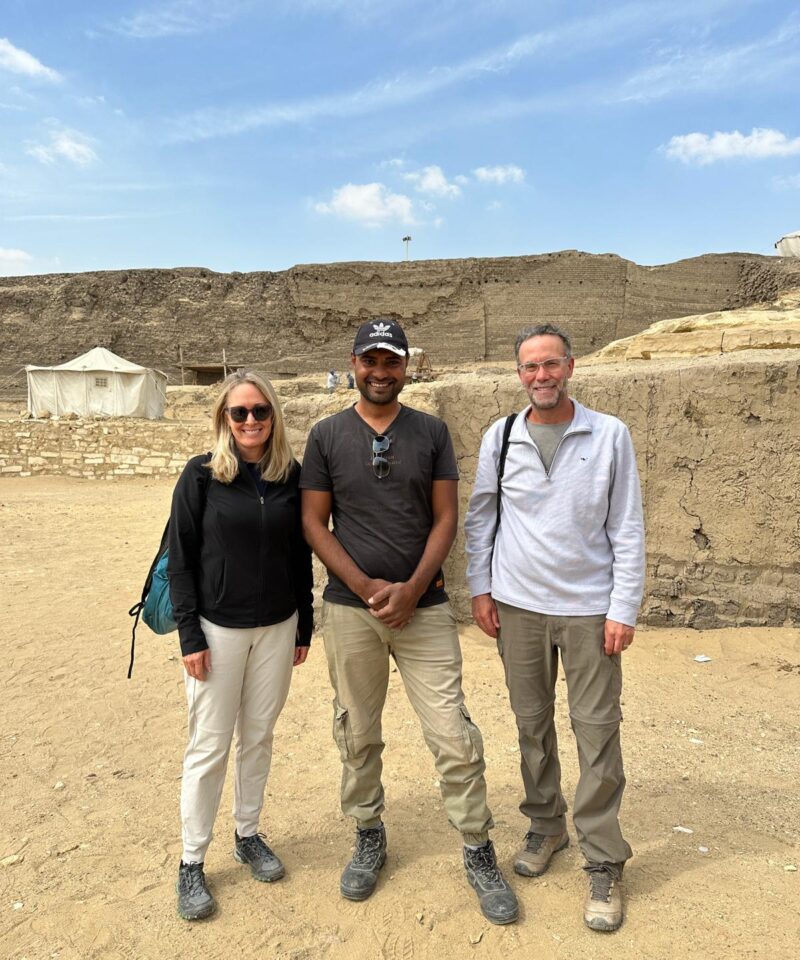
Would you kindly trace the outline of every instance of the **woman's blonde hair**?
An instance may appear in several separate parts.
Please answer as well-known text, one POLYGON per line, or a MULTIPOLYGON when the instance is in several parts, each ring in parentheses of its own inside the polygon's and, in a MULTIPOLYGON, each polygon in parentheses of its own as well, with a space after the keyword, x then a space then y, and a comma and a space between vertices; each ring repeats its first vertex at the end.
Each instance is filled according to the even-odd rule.
POLYGON ((226 414, 229 396, 233 389, 244 384, 250 384, 260 391, 272 408, 272 429, 262 458, 259 463, 262 479, 271 482, 285 482, 289 475, 294 458, 286 433, 281 407, 272 384, 258 373, 250 370, 237 370, 227 376, 220 386, 220 392, 215 402, 212 413, 214 441, 211 458, 208 465, 215 479, 226 484, 232 483, 240 470, 235 442, 226 414))

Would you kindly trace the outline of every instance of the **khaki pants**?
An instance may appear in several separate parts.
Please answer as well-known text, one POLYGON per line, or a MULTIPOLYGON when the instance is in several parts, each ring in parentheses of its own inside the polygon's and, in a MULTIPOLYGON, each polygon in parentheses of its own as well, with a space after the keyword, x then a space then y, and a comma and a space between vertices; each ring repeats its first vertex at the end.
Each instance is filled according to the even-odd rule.
POLYGON ((323 605, 323 634, 330 675, 335 694, 333 735, 340 751, 343 768, 341 787, 342 810, 363 828, 377 826, 384 808, 384 793, 381 781, 383 744, 381 719, 388 686, 390 654, 394 657, 410 701, 420 721, 426 742, 433 754, 444 804, 451 824, 464 835, 465 843, 484 843, 493 824, 487 803, 482 738, 465 705, 461 682, 462 661, 456 624, 449 603, 418 609, 409 624, 401 630, 391 630, 365 609, 327 602, 323 605))
POLYGON ((220 801, 234 729, 237 735, 235 766, 233 820, 240 837, 257 834, 266 783, 271 763, 274 726, 288 695, 293 665, 297 619, 296 613, 287 620, 271 626, 255 628, 226 628, 201 618, 202 628, 211 653, 211 670, 204 682, 184 674, 189 714, 189 741, 185 752, 181 790, 181 809, 184 862, 202 862, 212 838, 213 827, 220 801))
POLYGON ((561 773, 554 720, 554 709, 559 650, 565 672, 571 723, 577 744, 580 774, 574 802, 573 819, 581 849, 587 860, 596 863, 624 863, 633 853, 621 833, 618 816, 625 784, 620 743, 620 700, 622 681, 620 655, 608 656, 603 652, 604 616, 558 617, 531 612, 497 602, 501 627, 497 646, 502 658, 511 702, 518 728, 525 799, 519 810, 530 819, 532 831, 550 836, 564 832, 567 806, 560 787, 561 773))

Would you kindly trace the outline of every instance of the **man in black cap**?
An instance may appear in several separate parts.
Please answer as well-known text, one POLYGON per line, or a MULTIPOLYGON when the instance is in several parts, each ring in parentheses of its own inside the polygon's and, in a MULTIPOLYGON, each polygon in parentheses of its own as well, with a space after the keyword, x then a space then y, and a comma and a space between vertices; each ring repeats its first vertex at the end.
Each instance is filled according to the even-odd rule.
POLYGON ((394 658, 434 759, 450 823, 463 835, 465 869, 487 919, 500 924, 513 922, 519 913, 516 898, 499 871, 488 831, 494 825, 487 805, 482 738, 464 703, 461 678, 461 655, 456 624, 444 587, 442 566, 455 538, 458 517, 457 464, 447 426, 439 419, 398 403, 405 381, 409 345, 400 324, 385 318, 363 323, 356 333, 351 362, 360 397, 355 405, 314 425, 307 443, 301 477, 304 534, 330 574, 324 594, 322 627, 331 681, 334 688, 334 734, 343 764, 341 799, 343 812, 357 821, 355 852, 341 876, 341 894, 351 900, 364 900, 373 893, 386 858, 386 836, 381 817, 384 807, 381 718, 387 691, 390 655, 394 658))

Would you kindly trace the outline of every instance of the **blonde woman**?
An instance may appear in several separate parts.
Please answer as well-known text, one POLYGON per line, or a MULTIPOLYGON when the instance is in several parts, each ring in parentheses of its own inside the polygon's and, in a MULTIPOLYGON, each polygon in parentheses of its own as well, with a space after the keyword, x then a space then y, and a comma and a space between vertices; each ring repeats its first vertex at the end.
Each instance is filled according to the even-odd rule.
POLYGON ((174 490, 169 529, 169 585, 183 657, 189 718, 181 791, 183 851, 177 887, 179 915, 190 921, 212 915, 216 905, 205 878, 204 862, 220 800, 234 728, 237 733, 233 814, 235 860, 249 865, 255 879, 270 882, 284 876, 284 866, 259 833, 259 820, 271 758, 274 725, 288 695, 292 669, 306 660, 313 626, 311 554, 301 534, 298 487, 299 468, 287 439, 282 413, 271 383, 254 372, 240 371, 227 376, 213 410, 214 447, 211 453, 190 459, 174 490))

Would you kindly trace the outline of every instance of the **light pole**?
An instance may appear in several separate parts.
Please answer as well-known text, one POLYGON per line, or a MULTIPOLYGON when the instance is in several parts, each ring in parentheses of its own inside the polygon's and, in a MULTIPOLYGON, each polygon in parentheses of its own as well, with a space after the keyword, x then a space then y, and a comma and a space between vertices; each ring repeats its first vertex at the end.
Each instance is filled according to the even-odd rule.
POLYGON ((409 235, 402 237, 405 247, 405 260, 408 261, 409 259, 409 244, 413 238, 409 235))

